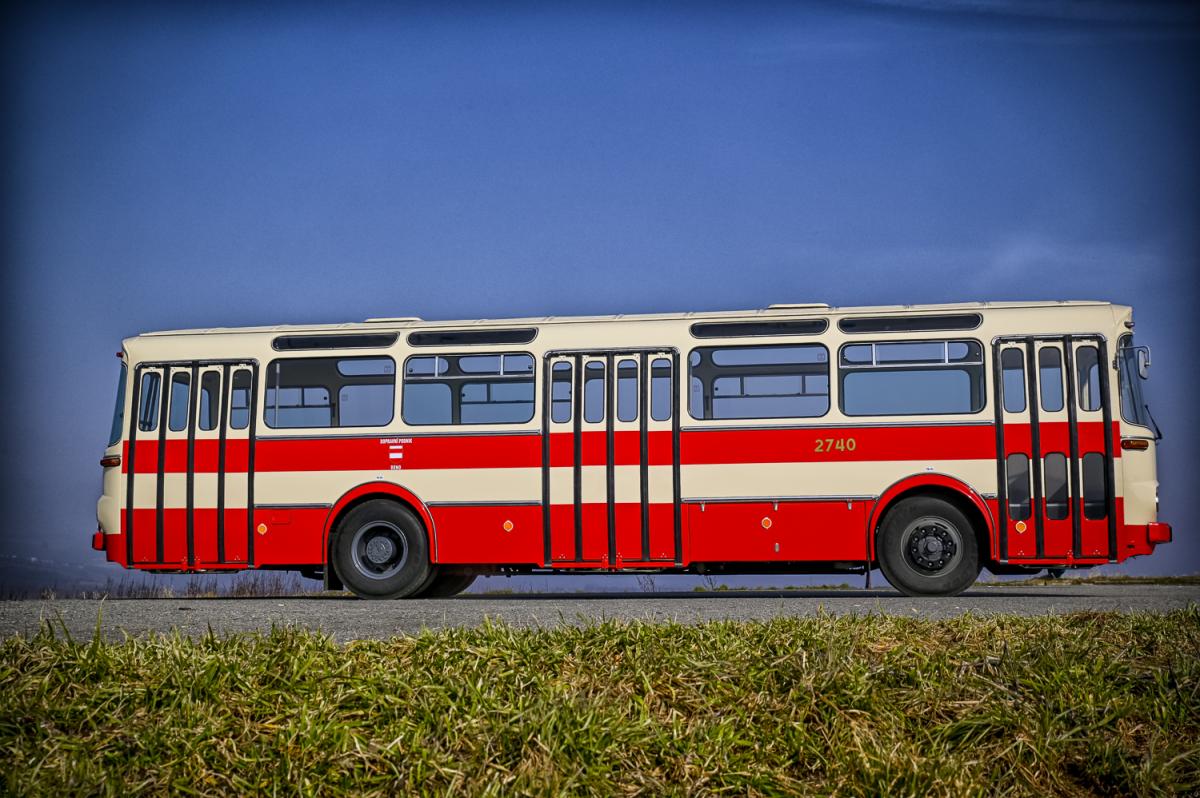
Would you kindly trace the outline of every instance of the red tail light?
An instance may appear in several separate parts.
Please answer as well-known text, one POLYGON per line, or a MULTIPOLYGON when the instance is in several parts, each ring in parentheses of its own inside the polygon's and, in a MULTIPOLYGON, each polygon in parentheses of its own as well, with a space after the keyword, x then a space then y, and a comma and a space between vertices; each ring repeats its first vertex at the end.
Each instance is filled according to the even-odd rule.
POLYGON ((122 461, 121 459, 121 455, 109 455, 101 458, 99 462, 101 466, 107 468, 120 466, 122 461))

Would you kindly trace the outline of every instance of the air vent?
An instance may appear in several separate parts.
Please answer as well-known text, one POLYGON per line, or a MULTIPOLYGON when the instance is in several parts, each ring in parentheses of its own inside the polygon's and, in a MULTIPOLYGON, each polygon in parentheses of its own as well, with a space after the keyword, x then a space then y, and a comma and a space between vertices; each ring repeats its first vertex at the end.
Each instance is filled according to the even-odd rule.
POLYGON ((958 331, 975 329, 983 322, 980 314, 971 313, 948 315, 910 315, 846 318, 839 321, 839 328, 846 333, 924 332, 941 331, 958 331))
POLYGON ((398 339, 398 333, 367 333, 365 334, 303 335, 290 335, 276 337, 272 342, 273 348, 278 351, 327 349, 362 348, 383 348, 393 345, 398 339))
POLYGON ((799 321, 757 321, 735 322, 706 322, 693 324, 690 329, 692 335, 697 338, 709 338, 769 336, 808 335, 820 334, 828 328, 828 322, 825 318, 799 321))
POLYGON ((523 344, 531 342, 536 336, 537 332, 536 328, 509 328, 507 329, 458 330, 440 330, 416 332, 409 334, 407 340, 411 346, 447 346, 470 345, 511 344, 523 344))

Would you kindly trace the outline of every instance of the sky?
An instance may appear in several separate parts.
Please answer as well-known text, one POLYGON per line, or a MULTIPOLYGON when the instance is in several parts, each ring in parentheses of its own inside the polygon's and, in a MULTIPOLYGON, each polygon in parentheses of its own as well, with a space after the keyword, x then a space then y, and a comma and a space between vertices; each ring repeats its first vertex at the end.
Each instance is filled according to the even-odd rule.
POLYGON ((1193 394, 1200 220, 1200 14, 1188 3, 897 2, 809 4, 463 5, 320 4, 40 5, 9 14, 4 26, 3 234, 6 385, 3 558, 36 557, 90 574, 114 571, 89 546, 122 337, 155 329, 339 321, 410 314, 430 319, 757 308, 779 301, 850 305, 1022 299, 1101 299, 1134 305, 1138 341, 1154 347, 1149 403, 1166 436, 1160 455, 1162 517, 1176 525, 1176 543, 1121 569, 1128 573, 1200 572, 1195 478, 1200 452, 1193 394))

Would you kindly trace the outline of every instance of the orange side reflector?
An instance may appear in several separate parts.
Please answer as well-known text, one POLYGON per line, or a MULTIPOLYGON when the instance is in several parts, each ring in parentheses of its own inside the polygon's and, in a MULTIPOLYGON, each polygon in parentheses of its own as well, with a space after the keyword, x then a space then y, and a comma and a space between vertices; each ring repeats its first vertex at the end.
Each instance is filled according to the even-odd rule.
POLYGON ((101 458, 99 462, 101 466, 106 468, 113 467, 117 467, 121 465, 121 455, 111 455, 101 458))
POLYGON ((1125 450, 1147 450, 1149 447, 1149 441, 1144 439, 1124 439, 1121 443, 1121 448, 1125 450))

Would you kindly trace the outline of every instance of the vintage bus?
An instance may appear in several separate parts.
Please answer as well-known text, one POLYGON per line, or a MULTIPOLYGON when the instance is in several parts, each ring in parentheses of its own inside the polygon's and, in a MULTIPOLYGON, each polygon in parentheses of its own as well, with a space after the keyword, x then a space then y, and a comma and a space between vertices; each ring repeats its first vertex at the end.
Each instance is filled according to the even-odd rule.
POLYGON ((1105 302, 1073 301, 846 308, 796 303, 752 311, 431 322, 415 318, 368 319, 365 323, 153 332, 124 340, 112 431, 102 459, 103 486, 93 547, 128 569, 177 573, 289 568, 364 598, 449 596, 462 591, 481 573, 861 573, 878 567, 894 587, 908 595, 954 595, 972 585, 983 567, 1003 575, 1122 562, 1172 540, 1171 526, 1157 521, 1156 428, 1142 397, 1150 350, 1133 345, 1132 308, 1105 302))

